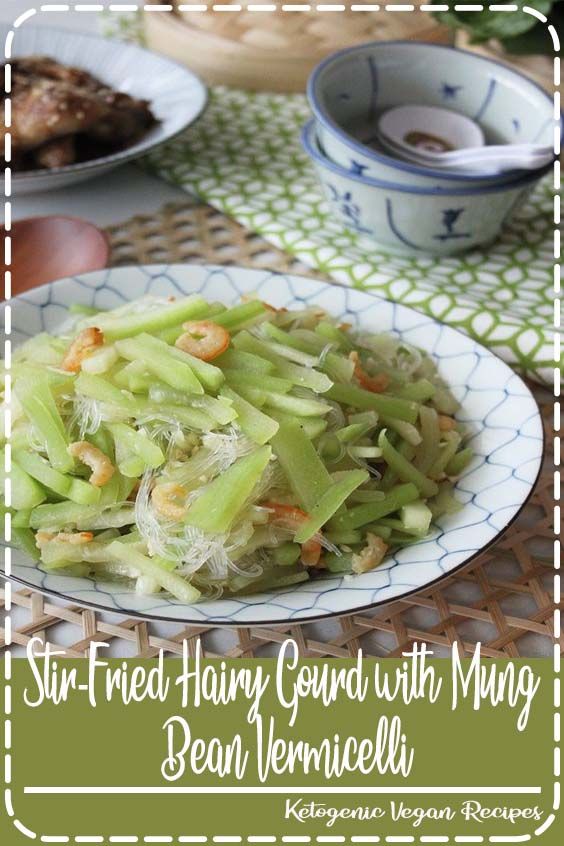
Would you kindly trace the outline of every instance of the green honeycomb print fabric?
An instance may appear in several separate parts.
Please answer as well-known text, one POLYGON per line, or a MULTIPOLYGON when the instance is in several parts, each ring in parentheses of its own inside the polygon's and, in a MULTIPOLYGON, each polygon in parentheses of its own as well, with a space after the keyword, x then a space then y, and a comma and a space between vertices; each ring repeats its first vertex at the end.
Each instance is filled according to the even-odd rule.
POLYGON ((553 379, 553 192, 551 178, 544 180, 528 203, 522 207, 500 241, 486 251, 448 258, 391 256, 334 220, 299 140, 300 129, 310 115, 304 96, 254 93, 215 88, 207 111, 189 131, 149 157, 146 167, 201 198, 312 267, 324 272, 340 283, 351 285, 402 303, 456 327, 478 340, 527 376, 548 384, 553 379))

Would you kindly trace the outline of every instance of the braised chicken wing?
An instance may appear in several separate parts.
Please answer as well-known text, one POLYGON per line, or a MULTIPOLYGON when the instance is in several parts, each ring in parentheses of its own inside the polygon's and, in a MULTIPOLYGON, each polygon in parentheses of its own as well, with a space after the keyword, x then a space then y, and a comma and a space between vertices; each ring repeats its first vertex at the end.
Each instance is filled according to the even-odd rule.
POLYGON ((97 158, 123 148, 138 139, 155 121, 147 101, 134 98, 123 92, 114 90, 84 70, 62 64, 48 57, 30 56, 12 61, 11 127, 0 130, 0 134, 9 131, 11 136, 12 167, 17 170, 61 167, 79 161, 97 158))

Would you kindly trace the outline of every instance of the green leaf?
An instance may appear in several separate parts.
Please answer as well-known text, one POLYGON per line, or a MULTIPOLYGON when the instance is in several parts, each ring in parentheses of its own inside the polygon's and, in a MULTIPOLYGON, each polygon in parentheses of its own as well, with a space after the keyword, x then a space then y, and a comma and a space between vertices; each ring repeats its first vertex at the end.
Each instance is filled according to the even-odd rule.
MULTIPOLYGON (((462 28, 470 34, 472 43, 479 43, 492 39, 502 40, 515 37, 532 30, 539 21, 528 13, 519 9, 512 12, 499 12, 483 11, 478 14, 476 12, 452 11, 435 13, 434 16, 445 25, 455 29, 462 28)), ((535 7, 540 13, 547 14, 553 6, 553 0, 536 0, 535 7)))
MULTIPOLYGON (((501 41, 508 53, 514 55, 541 55, 554 56, 554 50, 553 41, 545 23, 537 21, 534 27, 526 32, 512 37, 504 37, 501 41)), ((558 0, 549 16, 549 22, 553 24, 557 32, 561 32, 564 25, 564 2, 558 0)))

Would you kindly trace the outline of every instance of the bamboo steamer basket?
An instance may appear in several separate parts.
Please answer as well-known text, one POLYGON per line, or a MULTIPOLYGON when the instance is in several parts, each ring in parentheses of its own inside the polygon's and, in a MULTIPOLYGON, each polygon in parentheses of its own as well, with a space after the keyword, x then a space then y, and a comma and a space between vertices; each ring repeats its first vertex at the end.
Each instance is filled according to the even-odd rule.
POLYGON ((304 92, 308 77, 315 66, 322 58, 339 49, 375 40, 413 39, 451 44, 452 33, 427 14, 418 10, 410 13, 379 12, 284 12, 280 10, 264 13, 244 11, 208 12, 189 12, 176 9, 172 12, 144 13, 144 21, 147 46, 186 65, 211 85, 222 84, 236 88, 277 92, 304 92))

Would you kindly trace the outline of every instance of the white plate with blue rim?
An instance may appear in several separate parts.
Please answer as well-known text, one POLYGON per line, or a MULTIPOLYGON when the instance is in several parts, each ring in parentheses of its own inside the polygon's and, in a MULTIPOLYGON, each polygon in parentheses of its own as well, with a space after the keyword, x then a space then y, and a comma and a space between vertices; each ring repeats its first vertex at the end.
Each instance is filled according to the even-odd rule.
POLYGON ((470 431, 469 443, 476 455, 456 485, 456 497, 464 506, 458 513, 440 518, 431 536, 389 556, 379 568, 361 575, 322 577, 291 587, 252 596, 203 601, 189 606, 163 594, 141 597, 117 582, 103 582, 46 572, 17 549, 12 553, 11 578, 27 587, 89 607, 145 618, 197 624, 252 625, 303 622, 355 612, 405 597, 443 579, 471 561, 498 538, 519 513, 532 491, 540 471, 543 449, 543 430, 538 408, 527 386, 504 362, 467 336, 411 309, 350 288, 295 276, 243 268, 214 266, 158 265, 111 269, 66 279, 29 291, 12 301, 12 338, 15 346, 41 331, 56 332, 66 318, 70 302, 107 310, 148 294, 163 296, 200 292, 206 299, 231 305, 253 292, 276 307, 299 308, 312 303, 359 329, 388 332, 430 353, 461 406, 457 417, 470 431))
MULTIPOLYGON (((43 26, 31 26, 27 24, 15 31, 11 47, 11 58, 39 55, 47 56, 59 62, 85 70, 113 88, 148 102, 156 121, 135 143, 105 156, 57 168, 12 172, 11 188, 13 195, 57 189, 101 175, 120 165, 138 158, 170 140, 193 124, 203 112, 207 103, 207 89, 201 80, 191 71, 166 57, 147 50, 135 44, 108 39, 100 36, 43 26)), ((0 43, 4 44, 11 29, 8 25, 0 24, 0 43)))

